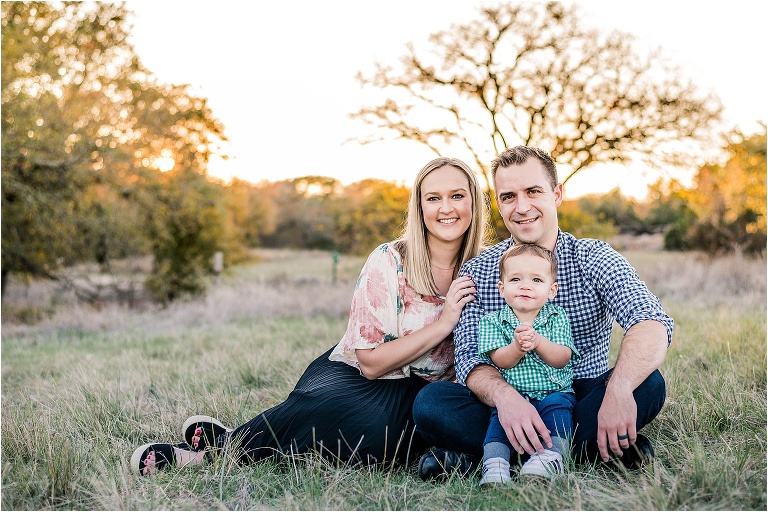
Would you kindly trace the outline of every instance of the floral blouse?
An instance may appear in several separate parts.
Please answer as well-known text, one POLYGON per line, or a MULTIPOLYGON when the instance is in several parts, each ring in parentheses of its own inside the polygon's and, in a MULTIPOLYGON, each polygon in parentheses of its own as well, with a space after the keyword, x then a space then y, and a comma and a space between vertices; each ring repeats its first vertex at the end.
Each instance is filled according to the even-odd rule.
MULTIPOLYGON (((400 254, 390 243, 380 246, 371 253, 359 276, 353 298, 348 326, 345 334, 330 356, 329 360, 342 362, 360 368, 354 349, 369 349, 414 332, 438 320, 444 304, 444 297, 419 295, 405 280, 400 254)), ((454 379, 454 346, 452 334, 433 349, 400 369, 391 371, 379 378, 388 379, 404 378, 415 375, 430 381, 454 379)))

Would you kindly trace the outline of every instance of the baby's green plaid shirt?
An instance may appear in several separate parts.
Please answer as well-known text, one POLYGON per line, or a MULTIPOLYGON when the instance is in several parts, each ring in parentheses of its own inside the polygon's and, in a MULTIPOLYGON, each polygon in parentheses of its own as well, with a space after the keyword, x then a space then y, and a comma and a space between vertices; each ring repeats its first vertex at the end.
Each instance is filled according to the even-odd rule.
MULTIPOLYGON (((578 360, 580 356, 574 345, 569 322, 563 308, 547 301, 532 324, 533 328, 540 334, 552 342, 569 347, 572 352, 571 359, 564 368, 555 368, 547 364, 533 351, 527 353, 513 368, 500 370, 506 381, 512 385, 518 392, 531 399, 540 400, 553 392, 573 392, 572 385, 573 378, 572 363, 578 360)), ((482 358, 490 363, 488 352, 508 345, 514 341, 514 331, 521 323, 510 307, 506 306, 498 311, 489 314, 480 319, 478 338, 478 349, 482 358)))

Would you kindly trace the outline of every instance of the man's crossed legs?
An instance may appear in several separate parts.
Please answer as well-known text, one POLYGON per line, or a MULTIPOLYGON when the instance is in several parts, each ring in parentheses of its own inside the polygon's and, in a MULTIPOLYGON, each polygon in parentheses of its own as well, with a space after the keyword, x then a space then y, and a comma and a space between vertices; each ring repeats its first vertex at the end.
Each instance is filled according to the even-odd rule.
MULTIPOLYGON (((441 476, 457 468, 463 472, 467 472, 482 459, 483 443, 490 420, 491 408, 479 401, 465 386, 451 382, 435 382, 424 387, 416 397, 413 408, 413 415, 417 431, 428 444, 439 449, 423 456, 419 466, 419 474, 425 480, 441 476)), ((597 415, 604 397, 608 378, 613 370, 609 370, 603 375, 589 379, 575 379, 573 385, 577 402, 573 411, 574 431, 572 450, 575 460, 582 462, 600 460, 597 439, 598 424, 597 415)), ((666 397, 665 380, 657 369, 633 393, 637 406, 637 431, 651 422, 660 412, 666 397)), ((646 437, 639 434, 634 448, 630 447, 619 460, 628 468, 638 468, 645 460, 653 457, 653 448, 646 437)))

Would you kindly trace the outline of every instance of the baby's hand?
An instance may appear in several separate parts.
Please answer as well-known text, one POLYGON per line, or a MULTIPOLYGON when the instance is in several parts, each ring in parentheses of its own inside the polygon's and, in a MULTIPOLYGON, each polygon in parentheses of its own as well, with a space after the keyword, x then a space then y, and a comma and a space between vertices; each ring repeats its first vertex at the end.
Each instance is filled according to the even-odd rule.
POLYGON ((536 333, 531 324, 526 323, 522 323, 515 329, 515 334, 516 338, 523 340, 531 340, 536 333))
POLYGON ((515 331, 515 341, 520 349, 525 352, 527 352, 535 348, 533 343, 536 335, 536 332, 530 324, 521 323, 515 331))
POLYGON ((536 341, 537 333, 530 323, 521 323, 515 331, 515 340, 519 348, 524 352, 528 352, 537 348, 538 344, 536 341))
POLYGON ((535 348, 533 342, 526 342, 522 343, 517 344, 523 352, 528 352, 534 349, 535 348))

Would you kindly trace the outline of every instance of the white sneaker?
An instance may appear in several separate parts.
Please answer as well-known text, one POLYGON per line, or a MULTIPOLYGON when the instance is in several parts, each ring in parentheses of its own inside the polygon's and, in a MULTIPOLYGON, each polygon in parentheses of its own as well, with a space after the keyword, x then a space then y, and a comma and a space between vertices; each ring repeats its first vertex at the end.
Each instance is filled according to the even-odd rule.
POLYGON ((484 486, 492 484, 500 484, 511 483, 512 480, 510 474, 510 465, 508 461, 500 457, 493 457, 483 461, 482 476, 479 485, 484 486))
POLYGON ((555 474, 564 474, 564 466, 563 459, 560 453, 550 450, 545 449, 543 453, 534 453, 520 469, 519 476, 537 476, 547 478, 552 478, 555 474))

